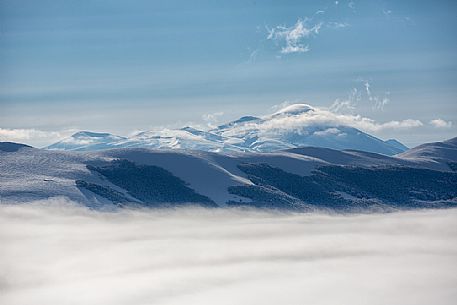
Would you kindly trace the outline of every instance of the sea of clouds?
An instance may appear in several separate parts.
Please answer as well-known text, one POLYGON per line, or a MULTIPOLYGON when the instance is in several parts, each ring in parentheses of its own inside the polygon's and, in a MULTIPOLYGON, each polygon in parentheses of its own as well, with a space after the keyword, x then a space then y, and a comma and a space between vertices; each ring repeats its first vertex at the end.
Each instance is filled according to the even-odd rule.
POLYGON ((24 304, 46 305, 55 304, 156 304, 352 304, 454 304, 457 299, 457 210, 435 210, 378 214, 341 215, 311 213, 307 214, 231 209, 214 209, 192 208, 152 210, 129 210, 101 212, 79 207, 63 199, 52 200, 14 206, 6 205, 0 206, 0 303, 9 305, 24 304))

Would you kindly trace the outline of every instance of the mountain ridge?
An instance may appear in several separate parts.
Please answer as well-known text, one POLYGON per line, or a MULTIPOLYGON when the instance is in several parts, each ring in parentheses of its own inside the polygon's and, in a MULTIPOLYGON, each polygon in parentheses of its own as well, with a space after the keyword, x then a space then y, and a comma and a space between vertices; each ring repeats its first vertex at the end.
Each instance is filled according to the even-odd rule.
POLYGON ((3 203, 20 203, 60 196, 96 208, 115 206, 149 206, 153 207, 198 204, 217 207, 238 206, 273 208, 303 211, 315 209, 326 209, 344 211, 371 209, 385 209, 443 207, 457 206, 457 144, 455 138, 444 142, 423 144, 411 150, 414 154, 391 156, 355 150, 339 150, 317 147, 304 147, 268 153, 250 152, 226 152, 222 153, 173 149, 121 148, 93 151, 56 151, 15 145, 21 149, 10 151, 0 150, 0 197, 3 203))
POLYGON ((316 122, 315 118, 319 116, 317 108, 304 104, 293 104, 274 113, 263 117, 245 116, 208 130, 200 130, 194 127, 188 126, 178 129, 170 129, 143 131, 129 137, 123 137, 105 133, 97 133, 86 131, 82 131, 47 147, 47 149, 58 150, 93 151, 113 148, 140 147, 160 149, 187 149, 214 152, 231 151, 270 152, 307 146, 314 147, 322 147, 341 150, 346 149, 353 149, 390 155, 394 155, 406 151, 407 147, 396 140, 392 139, 385 141, 364 132, 354 127, 333 122, 316 122))

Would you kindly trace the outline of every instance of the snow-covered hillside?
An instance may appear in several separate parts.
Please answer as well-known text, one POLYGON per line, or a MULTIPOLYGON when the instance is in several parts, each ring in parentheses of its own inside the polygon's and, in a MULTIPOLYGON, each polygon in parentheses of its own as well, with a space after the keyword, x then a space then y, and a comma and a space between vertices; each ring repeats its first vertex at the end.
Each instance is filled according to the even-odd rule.
POLYGON ((242 151, 247 152, 272 152, 287 149, 307 146, 322 147, 340 150, 347 149, 355 149, 387 155, 392 155, 406 151, 407 147, 397 141, 392 139, 384 141, 354 128, 329 119, 324 119, 320 110, 305 104, 295 104, 284 108, 273 114, 261 117, 247 116, 206 131, 200 130, 189 126, 174 130, 170 129, 153 130, 138 133, 128 138, 116 136, 106 133, 79 132, 70 137, 49 146, 48 149, 59 150, 89 151, 116 148, 130 148, 137 147, 161 149, 186 149, 216 152, 242 151))
POLYGON ((441 142, 429 143, 423 144, 410 150, 405 152, 397 156, 406 160, 412 160, 426 162, 430 162, 438 164, 442 164, 457 163, 457 156, 456 152, 457 148, 457 137, 441 142))
POLYGON ((107 133, 100 133, 85 131, 81 131, 76 133, 71 136, 49 146, 48 148, 54 150, 84 151, 105 149, 114 148, 118 147, 120 142, 121 143, 126 140, 128 140, 124 137, 117 136, 107 133))
POLYGON ((283 151, 269 153, 245 152, 215 153, 196 150, 157 150, 142 148, 127 148, 81 152, 38 149, 16 143, 0 143, 0 198, 2 202, 24 202, 58 196, 63 196, 87 205, 98 207, 131 204, 152 206, 194 204, 213 206, 241 205, 302 210, 315 208, 344 209, 415 207, 437 207, 457 204, 457 147, 455 138, 449 141, 421 145, 407 153, 392 157, 380 154, 351 150, 337 150, 315 147, 294 148, 283 151))

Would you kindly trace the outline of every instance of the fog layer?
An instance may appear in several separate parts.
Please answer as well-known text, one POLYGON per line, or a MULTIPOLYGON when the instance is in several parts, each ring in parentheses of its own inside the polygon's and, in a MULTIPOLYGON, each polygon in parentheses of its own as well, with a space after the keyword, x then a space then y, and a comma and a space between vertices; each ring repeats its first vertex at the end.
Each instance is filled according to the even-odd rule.
POLYGON ((436 210, 364 215, 295 214, 229 209, 206 209, 200 208, 106 212, 90 211, 60 199, 17 206, 0 206, 0 303, 12 305, 21 304, 97 304, 300 304, 454 304, 457 299, 457 210, 436 210))

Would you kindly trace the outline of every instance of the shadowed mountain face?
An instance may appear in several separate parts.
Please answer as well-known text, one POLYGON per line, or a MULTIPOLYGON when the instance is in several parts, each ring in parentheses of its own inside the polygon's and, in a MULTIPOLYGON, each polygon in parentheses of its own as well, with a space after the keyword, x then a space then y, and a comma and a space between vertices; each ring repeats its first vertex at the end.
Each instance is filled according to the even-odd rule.
POLYGON ((445 142, 424 144, 396 157, 354 150, 337 150, 315 147, 296 148, 272 153, 261 153, 243 152, 226 154, 198 151, 172 151, 131 148, 104 150, 93 152, 69 152, 30 148, 22 149, 20 144, 0 143, 0 147, 8 147, 0 151, 0 195, 3 202, 26 202, 32 200, 61 196, 95 207, 134 205, 147 206, 175 206, 189 204, 198 204, 208 206, 251 206, 304 211, 317 208, 345 211, 368 209, 385 210, 403 208, 451 207, 457 205, 457 147, 455 138, 445 142))
POLYGON ((0 151, 9 152, 15 152, 23 148, 30 148, 32 147, 24 144, 15 143, 11 142, 0 142, 0 151))
POLYGON ((48 149, 59 150, 90 151, 118 148, 188 149, 213 152, 272 152, 286 149, 309 146, 330 148, 339 150, 352 149, 388 155, 392 155, 406 151, 407 147, 397 141, 392 139, 384 141, 353 127, 343 125, 339 122, 322 119, 321 111, 305 104, 295 104, 287 107, 273 114, 263 117, 245 116, 239 119, 206 131, 187 126, 180 129, 172 130, 168 129, 155 131, 146 131, 127 138, 113 135, 106 133, 79 132, 70 137, 49 146, 48 149))
MULTIPOLYGON (((208 198, 198 194, 192 189, 187 186, 185 182, 180 179, 169 172, 160 167, 149 165, 138 165, 125 159, 123 160, 114 160, 102 166, 94 166, 88 165, 87 168, 92 171, 100 173, 102 175, 113 184, 127 191, 129 195, 136 198, 141 202, 145 204, 176 203, 174 204, 191 203, 196 203, 211 206, 215 206, 214 202, 208 198)), ((127 198, 123 199, 118 199, 118 201, 128 202, 127 198)))

